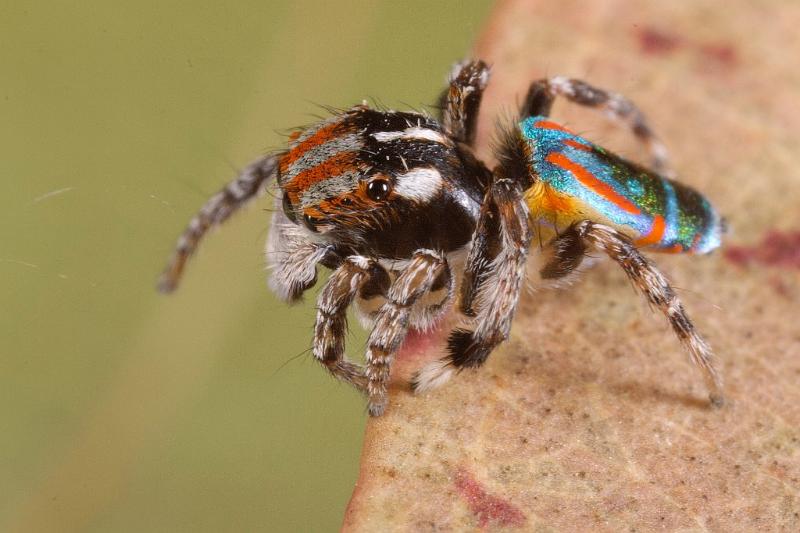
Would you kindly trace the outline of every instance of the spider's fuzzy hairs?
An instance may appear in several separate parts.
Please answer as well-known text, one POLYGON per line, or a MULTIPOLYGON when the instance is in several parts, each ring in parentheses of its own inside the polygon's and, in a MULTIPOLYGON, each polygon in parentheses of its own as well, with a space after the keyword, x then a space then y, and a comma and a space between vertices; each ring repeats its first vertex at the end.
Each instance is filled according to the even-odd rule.
POLYGON ((498 178, 512 179, 523 190, 527 190, 533 185, 535 178, 532 173, 530 162, 531 152, 528 144, 523 138, 515 121, 507 119, 499 119, 496 128, 496 133, 491 145, 498 163, 495 172, 498 178))

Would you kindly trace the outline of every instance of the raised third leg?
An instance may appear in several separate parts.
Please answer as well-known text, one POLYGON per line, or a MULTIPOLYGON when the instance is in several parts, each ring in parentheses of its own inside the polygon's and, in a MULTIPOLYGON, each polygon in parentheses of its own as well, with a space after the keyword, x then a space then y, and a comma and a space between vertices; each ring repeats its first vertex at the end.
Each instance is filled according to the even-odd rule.
POLYGON ((558 76, 533 82, 521 108, 521 114, 523 118, 531 116, 549 116, 553 102, 558 95, 574 103, 601 110, 608 116, 615 120, 628 125, 635 137, 641 141, 650 152, 653 168, 662 175, 670 175, 667 149, 651 129, 644 115, 635 104, 622 95, 597 88, 583 81, 558 76))

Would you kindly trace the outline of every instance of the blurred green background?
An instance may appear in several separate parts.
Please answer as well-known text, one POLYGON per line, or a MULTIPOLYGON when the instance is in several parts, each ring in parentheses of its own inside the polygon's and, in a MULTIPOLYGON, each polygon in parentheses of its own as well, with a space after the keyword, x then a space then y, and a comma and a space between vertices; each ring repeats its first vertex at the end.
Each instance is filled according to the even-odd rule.
MULTIPOLYGON (((180 230, 203 201, 251 159, 283 143, 281 133, 322 113, 316 104, 347 106, 372 97, 395 108, 434 102, 451 63, 465 55, 489 11, 489 0, 449 2, 145 2, 5 2, 0 19, 0 433, 0 531, 330 531, 338 528, 356 476, 365 416, 362 398, 326 375, 307 355, 313 323, 313 295, 304 305, 287 308, 266 290, 263 252, 269 203, 266 198, 213 234, 192 262, 182 288, 172 297, 158 296, 153 284, 180 230)), ((348 351, 355 356, 363 349, 364 334, 354 330, 348 351)))

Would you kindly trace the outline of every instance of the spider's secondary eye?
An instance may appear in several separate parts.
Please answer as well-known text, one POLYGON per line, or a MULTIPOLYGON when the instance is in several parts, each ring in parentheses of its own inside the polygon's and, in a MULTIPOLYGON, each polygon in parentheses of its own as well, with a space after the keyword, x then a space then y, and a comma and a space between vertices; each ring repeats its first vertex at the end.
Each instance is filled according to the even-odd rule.
POLYGON ((319 231, 317 228, 318 220, 310 215, 304 213, 303 218, 306 227, 315 233, 319 231))
POLYGON ((283 193, 282 206, 284 213, 291 221, 296 223, 296 215, 290 200, 287 193, 283 193))
POLYGON ((370 182, 367 187, 367 193, 370 198, 375 201, 380 201, 386 198, 389 194, 391 187, 390 183, 386 180, 382 179, 377 179, 370 182))

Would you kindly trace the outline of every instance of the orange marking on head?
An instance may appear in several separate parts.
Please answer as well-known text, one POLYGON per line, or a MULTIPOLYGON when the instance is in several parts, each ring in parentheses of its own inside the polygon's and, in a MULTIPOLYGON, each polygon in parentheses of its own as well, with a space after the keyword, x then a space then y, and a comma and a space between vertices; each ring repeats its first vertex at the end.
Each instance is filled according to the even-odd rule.
POLYGON ((301 134, 301 130, 296 130, 289 135, 289 139, 290 141, 294 141, 298 139, 301 134))
POLYGON ((539 120, 533 125, 537 128, 543 129, 547 129, 561 131, 572 134, 575 134, 558 123, 546 120, 539 120))
POLYGON ((663 237, 665 230, 665 219, 660 215, 654 215, 653 222, 651 228, 648 234, 636 240, 634 244, 641 247, 657 244, 660 242, 663 237))
POLYGON ((592 147, 586 144, 576 141, 572 139, 566 139, 563 141, 565 145, 581 150, 586 151, 593 151, 592 147))
POLYGON ((355 163, 357 155, 355 152, 343 152, 333 156, 319 164, 313 167, 309 168, 298 174, 289 182, 284 185, 285 190, 298 194, 306 189, 312 184, 327 179, 327 178, 340 175, 345 172, 356 169, 355 163))
POLYGON ((556 152, 552 152, 545 157, 548 162, 571 172, 580 183, 614 204, 626 212, 636 215, 641 214, 640 209, 626 198, 618 193, 609 185, 602 181, 580 164, 576 163, 563 154, 556 152))
POLYGON ((286 172, 289 166, 311 149, 328 141, 341 134, 341 129, 342 123, 337 121, 323 127, 318 130, 310 137, 291 149, 280 161, 280 172, 286 172))

